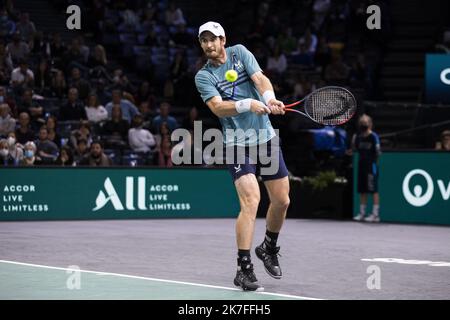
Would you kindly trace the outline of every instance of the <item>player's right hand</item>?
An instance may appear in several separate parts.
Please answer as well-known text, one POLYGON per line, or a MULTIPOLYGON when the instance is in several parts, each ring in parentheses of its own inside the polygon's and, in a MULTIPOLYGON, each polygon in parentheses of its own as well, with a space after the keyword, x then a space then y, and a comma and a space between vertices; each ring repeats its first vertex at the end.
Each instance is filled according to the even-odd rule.
POLYGON ((252 100, 251 104, 250 111, 255 113, 259 115, 268 114, 272 113, 271 112, 270 108, 260 101, 256 100, 252 100))

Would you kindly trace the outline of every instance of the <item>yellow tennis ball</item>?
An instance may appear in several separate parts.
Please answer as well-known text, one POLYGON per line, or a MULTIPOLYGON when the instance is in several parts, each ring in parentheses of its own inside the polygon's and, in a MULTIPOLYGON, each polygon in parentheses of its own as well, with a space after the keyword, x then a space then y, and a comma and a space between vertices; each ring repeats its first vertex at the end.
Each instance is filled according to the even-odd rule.
POLYGON ((230 70, 226 71, 225 75, 225 79, 230 82, 234 82, 236 81, 238 77, 238 73, 234 70, 230 70))

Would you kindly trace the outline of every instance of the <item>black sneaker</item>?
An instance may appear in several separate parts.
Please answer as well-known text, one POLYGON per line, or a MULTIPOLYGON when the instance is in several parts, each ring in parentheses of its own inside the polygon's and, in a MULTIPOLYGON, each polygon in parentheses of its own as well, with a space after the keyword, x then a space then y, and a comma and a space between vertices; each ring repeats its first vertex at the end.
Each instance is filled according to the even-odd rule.
POLYGON ((249 263, 241 265, 241 269, 237 271, 236 276, 234 280, 234 284, 239 287, 240 287, 245 291, 262 291, 265 289, 257 283, 257 279, 254 273, 253 268, 253 264, 249 263))
POLYGON ((262 244, 256 247, 255 250, 257 257, 263 261, 266 272, 272 277, 276 279, 281 279, 282 273, 278 260, 278 258, 280 247, 276 247, 272 248, 264 246, 264 242, 262 244))

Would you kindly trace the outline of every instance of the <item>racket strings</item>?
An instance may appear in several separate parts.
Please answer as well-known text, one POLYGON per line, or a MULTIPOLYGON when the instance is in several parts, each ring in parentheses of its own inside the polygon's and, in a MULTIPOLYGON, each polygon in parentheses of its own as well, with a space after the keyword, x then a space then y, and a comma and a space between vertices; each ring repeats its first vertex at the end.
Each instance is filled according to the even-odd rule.
POLYGON ((305 111, 311 118, 320 123, 327 125, 338 125, 347 121, 352 117, 356 110, 356 102, 352 94, 342 88, 323 88, 312 93, 305 102, 305 111))

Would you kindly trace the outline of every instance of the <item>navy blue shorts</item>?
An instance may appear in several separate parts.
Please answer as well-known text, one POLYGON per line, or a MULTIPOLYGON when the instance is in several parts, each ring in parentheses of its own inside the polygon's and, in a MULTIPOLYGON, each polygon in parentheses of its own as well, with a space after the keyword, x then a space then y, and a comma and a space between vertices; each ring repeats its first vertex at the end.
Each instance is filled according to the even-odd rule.
POLYGON ((234 181, 235 181, 242 176, 250 173, 261 177, 263 181, 279 179, 288 176, 288 172, 282 153, 280 146, 279 138, 276 137, 265 143, 254 147, 242 147, 238 146, 230 147, 226 147, 224 151, 226 156, 225 159, 227 167, 234 181), (234 153, 230 153, 232 148, 234 153), (235 156, 232 159, 231 155, 235 156))
POLYGON ((358 186, 357 184, 358 193, 378 193, 378 167, 376 163, 372 162, 365 162, 361 161, 358 165, 358 186))

